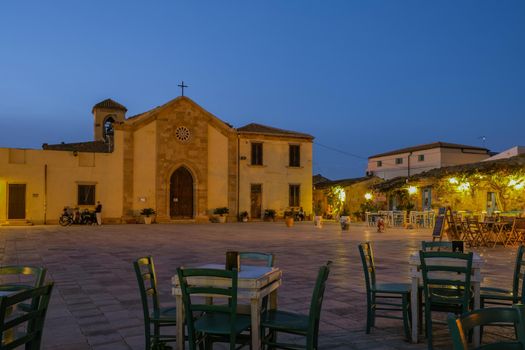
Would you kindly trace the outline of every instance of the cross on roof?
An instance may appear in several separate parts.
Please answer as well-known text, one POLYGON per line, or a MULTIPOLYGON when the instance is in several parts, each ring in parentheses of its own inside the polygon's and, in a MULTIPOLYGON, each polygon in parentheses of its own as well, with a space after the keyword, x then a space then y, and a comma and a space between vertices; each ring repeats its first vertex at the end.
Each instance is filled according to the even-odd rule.
POLYGON ((182 92, 182 94, 180 95, 184 96, 184 88, 188 87, 190 86, 184 85, 184 81, 182 81, 181 84, 177 85, 181 88, 182 92))

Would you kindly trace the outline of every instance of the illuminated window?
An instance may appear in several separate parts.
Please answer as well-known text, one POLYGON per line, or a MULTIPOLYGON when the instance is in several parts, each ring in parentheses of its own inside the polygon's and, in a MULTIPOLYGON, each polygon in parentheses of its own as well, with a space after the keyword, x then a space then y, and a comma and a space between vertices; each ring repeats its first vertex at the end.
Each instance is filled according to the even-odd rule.
POLYGON ((261 143, 252 143, 251 146, 251 165, 263 165, 263 144, 261 143))
POLYGON ((396 157, 395 162, 398 166, 399 164, 403 164, 403 158, 397 158, 396 157))

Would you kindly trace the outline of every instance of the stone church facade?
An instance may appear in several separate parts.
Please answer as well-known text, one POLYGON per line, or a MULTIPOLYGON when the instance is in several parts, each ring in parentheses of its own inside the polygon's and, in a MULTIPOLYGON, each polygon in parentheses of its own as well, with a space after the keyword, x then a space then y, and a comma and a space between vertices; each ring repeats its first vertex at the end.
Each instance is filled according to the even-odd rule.
POLYGON ((141 114, 127 118, 125 106, 108 99, 93 106, 94 128, 94 141, 53 145, 43 144, 43 150, 0 148, 0 224, 12 224, 30 222, 36 224, 55 224, 65 206, 93 209, 98 200, 103 204, 102 218, 105 223, 118 223, 135 222, 140 218, 139 213, 142 208, 155 208, 157 222, 177 222, 182 219, 206 223, 216 207, 229 207, 229 220, 234 220, 240 212, 247 211, 252 219, 261 219, 265 209, 275 209, 280 216, 285 209, 301 207, 310 215, 312 207, 312 135, 252 123, 239 128, 235 128, 216 117, 187 97, 178 97, 163 105, 141 114))

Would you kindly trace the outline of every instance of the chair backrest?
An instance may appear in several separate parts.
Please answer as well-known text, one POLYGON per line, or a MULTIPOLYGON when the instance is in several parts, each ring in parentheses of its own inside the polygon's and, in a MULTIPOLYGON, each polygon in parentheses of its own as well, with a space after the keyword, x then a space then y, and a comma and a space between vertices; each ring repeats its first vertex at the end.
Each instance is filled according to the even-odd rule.
POLYGON ((452 242, 446 241, 422 241, 421 244, 421 250, 424 251, 431 251, 435 248, 439 251, 452 251, 453 247, 452 242))
POLYGON ((470 299, 471 280, 473 253, 439 252, 429 252, 419 251, 424 286, 425 300, 431 305, 435 303, 460 306, 463 313, 468 310, 470 299))
POLYGON ((525 278, 524 268, 525 266, 525 261, 523 260, 523 256, 525 252, 525 245, 520 245, 517 250, 515 262, 515 266, 513 276, 513 285, 512 289, 513 295, 513 303, 517 303, 519 302, 523 303, 524 298, 525 278))
POLYGON ((0 285, 0 290, 7 291, 14 291, 25 290, 31 288, 39 287, 43 286, 45 280, 47 269, 42 267, 26 266, 4 266, 0 268, 0 279, 4 280, 0 285), (5 281, 5 276, 15 277, 18 279, 23 279, 23 281, 5 281), (29 284, 23 276, 33 276, 33 280, 29 284))
POLYGON ((238 274, 236 269, 231 270, 225 270, 201 268, 182 268, 180 266, 177 270, 185 312, 185 319, 188 331, 188 340, 190 344, 190 349, 196 344, 196 336, 194 324, 194 314, 203 312, 209 314, 217 313, 222 314, 228 314, 230 322, 230 344, 236 344, 236 334, 235 327, 237 311, 237 296, 238 274), (229 302, 222 304, 209 304, 202 300, 201 296, 227 298, 229 302), (192 284, 192 279, 198 279, 201 281, 197 284, 192 284), (202 283, 205 278, 208 282, 202 283))
POLYGON ((359 244, 359 250, 363 269, 365 278, 365 284, 367 293, 367 297, 369 297, 372 288, 375 288, 376 283, 375 272, 375 266, 373 252, 371 243, 367 241, 359 244))
POLYGON ((519 218, 517 217, 513 219, 513 223, 512 230, 514 232, 525 232, 525 218, 519 218))
POLYGON ((147 327, 149 327, 150 317, 151 312, 150 307, 154 312, 158 312, 159 306, 157 283, 153 260, 151 256, 140 258, 133 262, 135 272, 139 287, 143 309, 144 319, 147 327))
POLYGON ((274 254, 270 253, 256 252, 239 252, 239 254, 241 261, 241 266, 243 260, 258 261, 262 262, 268 267, 273 267, 274 265, 274 254))
POLYGON ((449 314, 447 321, 450 333, 452 338, 454 350, 468 350, 468 335, 474 327, 492 324, 510 323, 514 324, 517 339, 503 342, 498 342, 489 344, 485 344, 481 347, 476 349, 512 350, 517 349, 525 349, 525 342, 524 305, 514 305, 513 307, 503 308, 488 308, 477 310, 464 314, 458 318, 451 314, 449 314))
POLYGON ((44 286, 28 289, 8 296, 0 297, 0 350, 9 350, 17 348, 22 345, 26 344, 25 349, 30 350, 38 350, 40 347, 45 318, 53 286, 53 282, 44 286), (13 314, 13 310, 19 303, 26 303, 32 307, 24 312, 18 310, 13 314))
POLYGON ((317 345, 319 326, 320 317, 322 305, 324 297, 324 293, 326 288, 326 284, 330 271, 332 261, 328 261, 325 265, 321 266, 318 273, 315 286, 313 291, 309 314, 309 327, 307 337, 307 349, 317 349, 317 345))

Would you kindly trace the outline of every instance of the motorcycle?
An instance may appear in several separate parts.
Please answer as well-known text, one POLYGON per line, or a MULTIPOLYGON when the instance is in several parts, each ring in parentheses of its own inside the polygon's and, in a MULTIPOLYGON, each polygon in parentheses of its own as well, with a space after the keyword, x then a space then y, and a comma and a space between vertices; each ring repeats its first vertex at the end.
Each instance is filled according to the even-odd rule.
POLYGON ((95 212, 92 212, 87 209, 82 210, 82 212, 77 208, 73 209, 69 207, 64 207, 62 214, 59 219, 59 224, 63 226, 69 226, 73 224, 91 225, 95 225, 97 221, 96 220, 96 216, 95 212))

